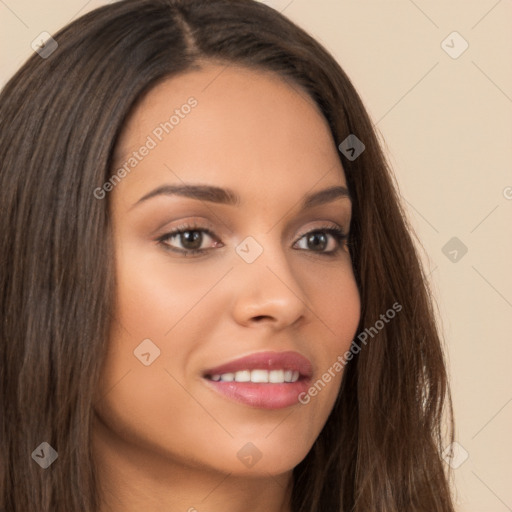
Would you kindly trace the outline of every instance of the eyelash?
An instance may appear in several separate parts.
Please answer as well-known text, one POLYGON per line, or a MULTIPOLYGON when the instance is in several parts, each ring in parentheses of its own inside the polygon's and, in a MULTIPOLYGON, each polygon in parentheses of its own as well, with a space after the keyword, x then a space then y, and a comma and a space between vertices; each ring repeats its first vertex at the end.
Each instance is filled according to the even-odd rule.
MULTIPOLYGON (((188 231, 196 231, 205 233, 213 239, 218 241, 218 237, 209 229, 195 224, 184 224, 179 226, 175 229, 161 236, 156 241, 167 250, 190 256, 204 254, 213 248, 205 249, 178 249, 170 246, 166 242, 170 239, 174 238, 188 231)), ((349 246, 348 236, 341 228, 331 225, 326 225, 310 230, 299 237, 297 242, 308 235, 319 233, 328 233, 334 238, 338 245, 336 249, 329 251, 308 251, 328 257, 333 257, 337 255, 344 245, 349 246)), ((296 249, 304 251, 308 249, 296 249)))

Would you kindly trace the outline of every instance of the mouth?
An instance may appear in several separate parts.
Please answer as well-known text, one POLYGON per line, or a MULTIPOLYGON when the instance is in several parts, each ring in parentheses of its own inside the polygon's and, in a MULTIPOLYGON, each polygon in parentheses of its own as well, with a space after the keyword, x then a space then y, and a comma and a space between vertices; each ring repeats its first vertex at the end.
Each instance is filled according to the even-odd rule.
POLYGON ((233 401, 258 408, 267 409, 279 409, 297 404, 299 394, 307 389, 313 373, 311 361, 296 352, 259 352, 204 371, 202 377, 210 388, 233 401))

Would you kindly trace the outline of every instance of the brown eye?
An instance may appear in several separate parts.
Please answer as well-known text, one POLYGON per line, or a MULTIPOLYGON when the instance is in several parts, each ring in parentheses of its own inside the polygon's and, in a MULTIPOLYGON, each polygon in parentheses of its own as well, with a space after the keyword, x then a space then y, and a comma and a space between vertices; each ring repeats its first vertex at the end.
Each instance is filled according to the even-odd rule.
POLYGON ((203 233, 197 230, 190 231, 185 231, 176 236, 180 237, 179 238, 182 245, 184 249, 189 250, 196 250, 200 248, 202 244, 203 238, 203 233))
POLYGON ((306 250, 329 256, 336 255, 341 248, 348 237, 340 228, 332 226, 328 227, 318 228, 303 235, 297 243, 304 240, 305 242, 300 249, 306 250), (331 238, 334 243, 329 244, 331 238))
POLYGON ((187 255, 188 254, 196 254, 205 252, 211 248, 218 246, 219 243, 217 237, 208 228, 181 226, 175 230, 164 235, 158 239, 158 242, 164 245, 167 249, 187 255), (204 243, 209 238, 213 240, 209 247, 203 247, 204 243))
POLYGON ((308 234, 306 239, 308 248, 315 251, 317 250, 321 251, 325 250, 328 244, 328 238, 325 233, 315 232, 317 233, 308 234))

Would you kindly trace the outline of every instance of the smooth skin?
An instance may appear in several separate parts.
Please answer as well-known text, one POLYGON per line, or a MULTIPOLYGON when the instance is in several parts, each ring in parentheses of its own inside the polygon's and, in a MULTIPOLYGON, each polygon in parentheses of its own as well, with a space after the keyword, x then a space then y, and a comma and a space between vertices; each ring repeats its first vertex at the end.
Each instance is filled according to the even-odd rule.
POLYGON ((102 512, 194 512, 289 512, 292 470, 308 453, 331 412, 341 381, 340 372, 309 402, 271 411, 238 403, 212 390, 203 377, 205 370, 249 354, 266 351, 296 351, 308 358, 314 367, 313 383, 349 348, 360 318, 360 296, 355 282, 349 248, 326 231, 312 240, 305 234, 319 228, 336 226, 349 233, 352 201, 346 196, 301 211, 303 196, 333 186, 346 186, 344 172, 328 124, 306 92, 271 73, 205 61, 201 68, 161 82, 140 102, 125 127, 117 147, 115 172, 161 123, 192 96, 198 103, 104 198, 110 202, 116 257, 116 312, 95 406, 93 445, 102 492, 102 512), (241 196, 238 206, 161 193, 142 202, 138 200, 160 186, 185 184, 217 185, 241 196), (205 252, 197 256, 172 251, 191 249, 191 233, 162 240, 163 235, 185 224, 212 230, 215 236, 195 234, 205 252), (159 348, 161 354, 147 367, 133 353, 146 338, 159 348), (256 260, 249 264, 235 250, 249 236, 264 250, 256 260), (250 468, 236 454, 250 442, 261 459, 250 468))

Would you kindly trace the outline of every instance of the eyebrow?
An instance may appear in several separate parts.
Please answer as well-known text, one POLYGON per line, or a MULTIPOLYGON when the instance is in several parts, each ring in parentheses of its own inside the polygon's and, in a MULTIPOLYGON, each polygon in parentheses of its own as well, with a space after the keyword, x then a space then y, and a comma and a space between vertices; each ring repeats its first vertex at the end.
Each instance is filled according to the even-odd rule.
MULTIPOLYGON (((183 184, 181 185, 163 185, 151 191, 139 199, 130 209, 152 198, 159 196, 178 196, 225 205, 239 206, 241 202, 240 196, 232 190, 209 185, 201 185, 183 184)), ((308 194, 303 198, 301 208, 303 210, 317 206, 342 198, 346 198, 351 201, 351 199, 348 189, 344 186, 332 186, 325 189, 308 194)))

